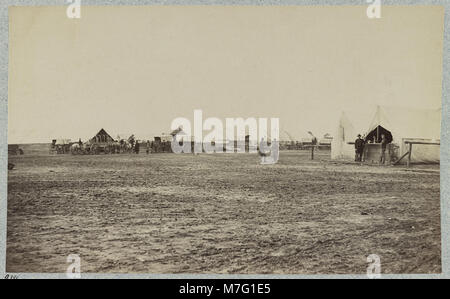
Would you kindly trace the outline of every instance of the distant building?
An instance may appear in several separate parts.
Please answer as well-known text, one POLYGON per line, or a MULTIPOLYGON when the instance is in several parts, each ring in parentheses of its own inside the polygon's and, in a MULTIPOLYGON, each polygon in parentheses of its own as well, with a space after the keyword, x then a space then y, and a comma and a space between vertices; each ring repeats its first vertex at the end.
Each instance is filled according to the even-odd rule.
POLYGON ((89 140, 90 143, 105 143, 114 142, 114 139, 102 128, 94 137, 89 140))

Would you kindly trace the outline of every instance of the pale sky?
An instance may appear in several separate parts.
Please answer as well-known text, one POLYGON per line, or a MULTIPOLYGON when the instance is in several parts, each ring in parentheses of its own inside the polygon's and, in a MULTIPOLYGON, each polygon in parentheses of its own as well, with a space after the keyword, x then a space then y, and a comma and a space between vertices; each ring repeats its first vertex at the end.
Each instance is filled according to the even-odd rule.
POLYGON ((306 132, 311 131, 318 137, 328 132, 333 133, 341 110, 352 107, 363 109, 375 104, 431 108, 441 107, 443 32, 444 9, 437 6, 382 7, 382 19, 368 19, 365 6, 353 7, 258 6, 232 7, 209 6, 81 7, 81 19, 67 19, 65 6, 57 7, 10 7, 8 143, 50 142, 55 138, 88 139, 102 127, 112 136, 134 133, 141 140, 169 131, 172 120, 177 117, 193 118, 193 109, 202 109, 204 117, 244 117, 279 117, 281 128, 296 138, 307 136, 306 132))

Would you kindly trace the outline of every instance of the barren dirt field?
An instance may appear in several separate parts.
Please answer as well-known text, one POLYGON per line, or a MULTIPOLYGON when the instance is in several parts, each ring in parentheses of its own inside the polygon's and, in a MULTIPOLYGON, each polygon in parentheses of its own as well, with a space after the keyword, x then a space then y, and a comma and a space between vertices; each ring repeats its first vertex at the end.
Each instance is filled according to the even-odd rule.
POLYGON ((66 272, 68 254, 80 254, 82 272, 120 273, 219 273, 252 274, 275 273, 287 274, 366 273, 368 254, 380 255, 382 273, 437 273, 441 271, 439 166, 382 167, 330 161, 328 151, 317 152, 315 161, 309 160, 309 152, 281 152, 279 164, 260 166, 257 154, 178 155, 174 154, 106 155, 29 155, 8 157, 16 169, 8 171, 7 272, 66 272))

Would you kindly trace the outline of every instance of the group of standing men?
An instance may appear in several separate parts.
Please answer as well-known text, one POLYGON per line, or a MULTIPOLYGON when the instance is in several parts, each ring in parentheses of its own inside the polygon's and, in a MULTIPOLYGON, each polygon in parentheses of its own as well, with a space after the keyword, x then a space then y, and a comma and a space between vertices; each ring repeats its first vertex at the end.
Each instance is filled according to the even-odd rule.
MULTIPOLYGON (((364 151, 367 141, 367 139, 363 139, 359 133, 356 140, 355 141, 355 161, 358 162, 363 162, 365 157, 364 156, 364 151)), ((380 145, 381 143, 381 149, 379 163, 381 164, 385 164, 386 158, 386 152, 387 144, 389 143, 385 135, 386 134, 381 134, 381 140, 380 145)))

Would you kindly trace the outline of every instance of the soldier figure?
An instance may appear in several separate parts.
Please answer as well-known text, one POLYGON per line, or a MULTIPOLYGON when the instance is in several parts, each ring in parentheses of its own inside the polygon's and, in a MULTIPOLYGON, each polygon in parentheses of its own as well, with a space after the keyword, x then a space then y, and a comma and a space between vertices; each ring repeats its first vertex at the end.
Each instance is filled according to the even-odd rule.
POLYGON ((364 140, 362 139, 360 133, 359 135, 358 133, 357 138, 355 141, 355 161, 358 162, 362 162, 362 157, 364 149, 364 140))
POLYGON ((386 160, 385 154, 387 146, 388 143, 385 135, 383 134, 381 134, 381 149, 380 164, 385 164, 385 158, 386 160))
POLYGON ((139 154, 140 146, 139 142, 136 140, 135 145, 135 153, 138 154, 139 154))

